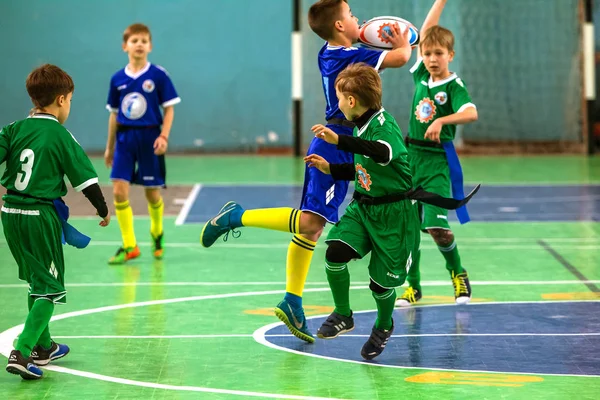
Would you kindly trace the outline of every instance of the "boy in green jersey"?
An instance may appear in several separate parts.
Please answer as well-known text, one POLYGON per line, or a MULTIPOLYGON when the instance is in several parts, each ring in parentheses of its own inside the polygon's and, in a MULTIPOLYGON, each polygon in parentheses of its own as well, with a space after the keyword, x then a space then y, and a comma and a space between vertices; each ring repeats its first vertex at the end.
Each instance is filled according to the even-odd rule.
POLYGON ((29 313, 15 348, 10 354, 6 370, 25 379, 40 379, 43 374, 39 366, 65 356, 69 351, 69 346, 55 343, 51 338, 48 325, 56 304, 63 304, 67 301, 64 283, 64 260, 62 241, 81 248, 89 244, 89 239, 67 224, 68 209, 60 198, 68 193, 64 178, 68 178, 75 190, 82 191, 96 209, 103 227, 109 224, 110 216, 102 193, 99 186, 96 172, 89 159, 74 137, 63 125, 69 115, 74 85, 71 77, 57 66, 46 64, 32 71, 27 78, 26 87, 34 106, 32 114, 27 118, 3 127, 0 133, 0 163, 6 161, 6 169, 0 181, 7 190, 1 210, 1 218, 6 241, 19 269, 19 278, 29 283, 28 302, 29 313))
POLYGON ((349 205, 341 219, 330 231, 326 241, 326 272, 336 308, 318 330, 317 337, 330 340, 355 328, 349 297, 350 276, 346 264, 353 259, 360 259, 371 253, 369 264, 370 289, 377 305, 377 317, 371 334, 361 351, 362 357, 368 360, 375 358, 383 351, 393 331, 392 314, 396 298, 395 287, 402 285, 420 244, 420 223, 417 200, 445 208, 456 208, 466 203, 474 193, 461 202, 424 191, 420 188, 414 189, 406 150, 400 129, 394 118, 382 108, 381 101, 382 92, 380 79, 376 70, 359 62, 348 67, 338 75, 335 85, 339 106, 346 118, 356 124, 354 136, 340 135, 322 125, 313 126, 316 137, 354 154, 354 163, 344 164, 329 164, 322 156, 311 154, 305 158, 306 163, 337 180, 355 180, 354 201, 349 205))
MULTIPOLYGON (((454 37, 451 31, 437 25, 447 0, 436 0, 422 26, 417 63, 410 69, 415 84, 415 88, 408 135, 406 139, 414 185, 442 196, 452 196, 459 199, 463 197, 463 182, 461 166, 452 142, 455 136, 456 125, 474 122, 478 117, 477 110, 471 99, 464 82, 454 73, 449 70, 449 64, 454 58, 454 37)), ((471 289, 467 272, 463 267, 454 236, 449 226, 447 210, 428 204, 422 204, 422 218, 421 229, 431 235, 443 256, 453 284, 456 304, 467 304, 471 297, 471 289)), ((401 306, 408 306, 415 303, 423 297, 420 282, 420 250, 413 255, 413 262, 407 277, 409 286, 396 303, 401 306)), ((456 211, 460 223, 466 223, 470 219, 465 206, 456 211)))

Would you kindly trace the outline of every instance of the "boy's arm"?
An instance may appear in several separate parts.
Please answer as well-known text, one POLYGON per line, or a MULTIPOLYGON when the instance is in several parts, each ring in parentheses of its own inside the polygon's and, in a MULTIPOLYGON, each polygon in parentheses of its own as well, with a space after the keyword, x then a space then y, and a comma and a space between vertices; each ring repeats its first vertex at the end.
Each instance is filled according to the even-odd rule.
POLYGON ((454 125, 465 124, 477 121, 478 115, 475 105, 471 104, 467 104, 465 108, 453 114, 443 117, 434 120, 432 124, 428 128, 424 136, 425 139, 434 141, 439 143, 442 129, 444 125, 454 125))
POLYGON ((353 163, 345 163, 341 164, 330 164, 330 172, 331 176, 334 180, 338 180, 353 181, 355 178, 356 170, 355 172, 355 167, 353 163))
POLYGON ((162 136, 167 140, 168 140, 173 122, 174 118, 174 106, 169 106, 164 108, 163 123, 161 132, 160 136, 162 136))
POLYGON ((105 165, 111 168, 113 160, 116 141, 117 123, 117 113, 113 112, 110 112, 108 123, 108 135, 105 153, 104 155, 105 165))
POLYGON ((391 149, 385 144, 381 142, 361 139, 360 138, 346 135, 338 135, 338 139, 337 148, 340 150, 351 152, 351 153, 364 155, 369 157, 374 161, 381 164, 388 164, 391 160, 391 149))
POLYGON ((0 164, 1 164, 5 161, 6 157, 7 157, 9 144, 8 143, 8 135, 6 131, 6 129, 0 129, 0 164))
MULTIPOLYGON (((436 0, 432 6, 425 19, 421 27, 420 35, 424 35, 427 30, 433 26, 438 25, 442 12, 446 4, 446 0, 436 0)), ((418 47, 418 57, 421 57, 420 47, 418 47)))
POLYGON ((398 68, 404 66, 410 59, 412 52, 412 48, 409 42, 409 29, 405 30, 404 34, 401 33, 398 25, 392 25, 391 29, 393 34, 390 36, 384 30, 384 33, 391 42, 393 47, 391 51, 388 51, 380 67, 381 69, 390 68, 398 68))

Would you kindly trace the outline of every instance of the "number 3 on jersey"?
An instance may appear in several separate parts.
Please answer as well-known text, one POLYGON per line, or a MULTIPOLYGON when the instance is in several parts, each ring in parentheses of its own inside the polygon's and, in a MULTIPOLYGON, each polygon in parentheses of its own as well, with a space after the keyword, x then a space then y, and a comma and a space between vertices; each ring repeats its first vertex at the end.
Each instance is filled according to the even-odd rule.
POLYGON ((22 172, 17 173, 17 177, 15 181, 15 188, 20 191, 25 190, 28 185, 32 173, 32 169, 35 157, 34 152, 30 149, 25 149, 20 153, 21 169, 22 172))

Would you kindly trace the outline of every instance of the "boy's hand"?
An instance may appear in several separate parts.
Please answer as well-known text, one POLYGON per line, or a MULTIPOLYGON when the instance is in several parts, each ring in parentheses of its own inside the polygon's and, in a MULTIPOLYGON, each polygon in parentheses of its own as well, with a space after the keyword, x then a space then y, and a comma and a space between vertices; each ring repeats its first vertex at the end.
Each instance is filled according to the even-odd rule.
POLYGON ((382 31, 382 35, 385 39, 389 40, 392 45, 392 48, 395 49, 403 47, 409 45, 409 39, 410 31, 407 26, 403 34, 398 23, 391 26, 392 35, 390 35, 384 30, 382 31))
POLYGON ((440 135, 443 125, 439 120, 434 120, 434 121, 428 128, 424 136, 425 139, 431 140, 435 142, 440 143, 440 135))
POLYGON ((114 154, 114 150, 112 150, 106 149, 104 155, 104 162, 107 168, 111 168, 113 164, 114 154))
POLYGON ((154 150, 154 154, 159 156, 165 154, 167 150, 168 146, 168 142, 166 138, 162 135, 160 135, 155 141, 153 146, 154 150))
POLYGON ((322 139, 328 143, 337 145, 339 142, 339 138, 337 134, 330 129, 321 124, 317 124, 310 129, 315 133, 315 137, 322 139))
POLYGON ((304 158, 305 163, 307 163, 309 167, 315 167, 322 172, 326 174, 330 175, 330 164, 322 157, 315 154, 312 154, 305 157, 304 158))
POLYGON ((107 216, 102 219, 99 224, 101 227, 105 227, 109 225, 110 221, 110 212, 107 216))

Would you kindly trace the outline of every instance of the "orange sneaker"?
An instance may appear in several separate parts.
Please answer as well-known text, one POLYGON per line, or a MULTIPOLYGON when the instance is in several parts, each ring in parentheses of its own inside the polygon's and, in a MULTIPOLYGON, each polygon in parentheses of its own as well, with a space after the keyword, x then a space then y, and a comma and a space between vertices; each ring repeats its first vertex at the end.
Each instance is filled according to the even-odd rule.
POLYGON ((111 265, 119 265, 123 264, 128 261, 140 257, 141 253, 137 244, 135 247, 126 249, 124 247, 120 247, 117 251, 115 255, 109 259, 108 263, 111 265))
POLYGON ((156 238, 151 235, 152 237, 152 247, 153 255, 155 259, 160 260, 163 258, 164 251, 163 242, 163 233, 162 233, 157 237, 156 238))

